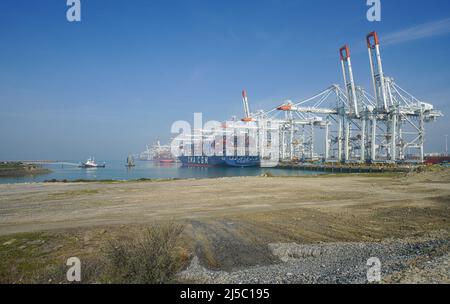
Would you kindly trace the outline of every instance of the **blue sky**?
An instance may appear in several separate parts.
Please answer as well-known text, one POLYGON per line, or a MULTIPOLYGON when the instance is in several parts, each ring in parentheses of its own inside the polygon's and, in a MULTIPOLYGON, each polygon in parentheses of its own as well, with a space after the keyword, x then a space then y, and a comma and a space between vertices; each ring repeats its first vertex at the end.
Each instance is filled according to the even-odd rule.
POLYGON ((350 43, 356 81, 370 91, 369 64, 364 38, 369 31, 377 30, 381 37, 385 73, 394 77, 399 85, 423 100, 431 102, 447 115, 438 122, 427 126, 426 151, 444 151, 444 134, 450 133, 450 57, 450 2, 446 0, 414 1, 400 0, 392 1, 382 0, 382 22, 371 23, 366 20, 366 0, 311 0, 186 0, 182 1, 160 0, 82 0, 82 20, 79 24, 66 22, 66 0, 1 0, 0 5, 0 159, 63 159, 80 160, 91 154, 98 159, 121 159, 130 153, 142 151, 146 144, 158 139, 169 139, 171 124, 177 120, 192 120, 194 112, 203 112, 206 120, 224 120, 233 115, 242 115, 240 91, 244 88, 248 89, 251 109, 272 108, 286 99, 299 99, 311 96, 334 83, 342 83, 338 49, 345 43, 350 43))

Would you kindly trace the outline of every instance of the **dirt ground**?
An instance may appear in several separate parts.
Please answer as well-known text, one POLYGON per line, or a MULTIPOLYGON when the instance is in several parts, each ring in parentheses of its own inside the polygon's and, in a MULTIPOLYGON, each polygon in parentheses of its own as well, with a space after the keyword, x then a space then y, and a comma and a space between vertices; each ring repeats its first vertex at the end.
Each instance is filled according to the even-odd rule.
POLYGON ((140 231, 147 225, 160 221, 173 221, 185 224, 186 245, 207 269, 230 271, 237 268, 274 264, 277 260, 267 247, 271 243, 288 243, 307 244, 325 242, 380 242, 384 240, 426 236, 437 231, 447 236, 450 229, 450 170, 407 175, 331 175, 312 177, 245 177, 214 179, 142 182, 92 183, 45 183, 0 185, 0 249, 13 240, 29 239, 23 246, 32 247, 30 233, 39 233, 38 239, 45 241, 48 252, 54 259, 62 259, 65 255, 78 254, 95 254, 103 242, 118 235, 131 235, 140 231))

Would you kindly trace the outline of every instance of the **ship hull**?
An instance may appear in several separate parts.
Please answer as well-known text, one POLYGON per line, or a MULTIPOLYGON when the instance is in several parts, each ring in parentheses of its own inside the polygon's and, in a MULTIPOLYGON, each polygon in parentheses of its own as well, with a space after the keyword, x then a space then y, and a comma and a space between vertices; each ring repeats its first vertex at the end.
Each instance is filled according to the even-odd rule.
POLYGON ((433 165, 440 164, 448 164, 450 161, 450 156, 427 156, 429 157, 425 157, 425 161, 423 161, 427 164, 433 165))
POLYGON ((86 168, 84 169, 89 168, 104 168, 107 166, 105 165, 87 165, 84 164, 79 166, 81 168, 86 168))
POLYGON ((226 166, 226 164, 223 157, 217 156, 180 156, 179 159, 183 166, 202 167, 217 167, 226 166))
POLYGON ((260 158, 256 156, 241 156, 239 157, 229 157, 225 158, 225 162, 228 166, 233 167, 238 167, 242 168, 247 167, 255 167, 260 166, 260 158))
POLYGON ((167 164, 173 163, 176 161, 173 159, 160 159, 158 160, 160 163, 167 164))
POLYGON ((260 167, 263 168, 273 168, 278 166, 279 164, 279 162, 274 160, 264 160, 264 159, 260 161, 260 167))

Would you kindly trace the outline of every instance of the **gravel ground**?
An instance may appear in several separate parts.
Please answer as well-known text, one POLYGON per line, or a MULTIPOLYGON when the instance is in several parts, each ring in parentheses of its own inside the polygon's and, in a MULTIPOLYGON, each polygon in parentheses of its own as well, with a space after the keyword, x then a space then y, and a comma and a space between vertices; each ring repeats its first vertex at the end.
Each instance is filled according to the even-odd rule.
POLYGON ((372 257, 378 258, 381 263, 381 273, 382 283, 448 283, 450 275, 449 252, 450 240, 444 231, 437 236, 417 239, 394 240, 377 243, 352 242, 324 243, 312 245, 301 245, 293 243, 285 244, 269 244, 269 248, 275 256, 279 258, 280 262, 270 265, 236 269, 230 272, 222 271, 214 271, 207 269, 200 264, 199 259, 195 256, 188 268, 179 274, 180 278, 191 282, 225 284, 230 283, 281 284, 310 284, 315 283, 324 284, 328 283, 339 284, 367 283, 368 259, 372 257))
MULTIPOLYGON (((4 273, 20 268, 31 256, 43 264, 70 256, 96 257, 107 241, 122 236, 136 236, 154 223, 172 221, 185 226, 181 244, 188 257, 194 257, 190 267, 179 275, 186 281, 220 283, 367 283, 367 260, 371 257, 380 258, 383 283, 449 283, 450 169, 403 176, 367 175, 329 175, 317 177, 286 178, 245 177, 204 180, 110 183, 48 183, 0 185, 0 255, 6 258, 2 264, 4 273), (9 241, 16 239, 41 239, 40 232, 46 234, 46 243, 26 256, 21 244, 11 255, 9 241), (44 247, 60 248, 52 255, 44 247)), ((6 276, 10 281, 18 278, 6 276)))
MULTIPOLYGON (((0 235, 47 230, 59 230, 68 228, 93 227, 112 225, 146 224, 150 221, 171 219, 178 220, 201 220, 205 218, 222 218, 230 216, 243 216, 263 212, 271 213, 285 210, 313 209, 325 212, 344 211, 349 208, 367 208, 380 211, 398 207, 406 211, 410 208, 443 208, 442 203, 450 201, 450 169, 442 174, 415 176, 406 178, 370 177, 356 175, 348 176, 331 176, 295 178, 280 178, 246 177, 198 180, 188 180, 153 182, 105 183, 45 183, 0 185, 0 235)), ((319 218, 319 224, 324 227, 319 218)))

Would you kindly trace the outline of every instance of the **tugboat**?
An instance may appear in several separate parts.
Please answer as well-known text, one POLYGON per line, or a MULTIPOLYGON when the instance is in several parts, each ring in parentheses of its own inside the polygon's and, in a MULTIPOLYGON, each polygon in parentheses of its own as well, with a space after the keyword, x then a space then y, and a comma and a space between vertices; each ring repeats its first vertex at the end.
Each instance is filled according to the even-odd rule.
POLYGON ((100 165, 96 163, 94 158, 92 157, 91 157, 85 162, 80 164, 79 168, 104 168, 107 166, 104 164, 100 165))
POLYGON ((127 164, 125 166, 129 168, 134 167, 135 167, 135 164, 133 156, 129 155, 127 158, 127 164))

